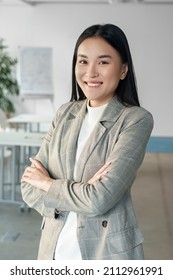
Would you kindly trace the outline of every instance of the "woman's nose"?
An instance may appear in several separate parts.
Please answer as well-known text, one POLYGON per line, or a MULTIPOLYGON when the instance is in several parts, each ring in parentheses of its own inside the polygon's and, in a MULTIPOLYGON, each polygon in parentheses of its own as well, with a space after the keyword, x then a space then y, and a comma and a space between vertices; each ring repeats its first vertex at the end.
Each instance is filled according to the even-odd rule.
POLYGON ((92 78, 98 77, 99 75, 98 71, 96 66, 92 65, 88 66, 86 74, 87 77, 92 78))

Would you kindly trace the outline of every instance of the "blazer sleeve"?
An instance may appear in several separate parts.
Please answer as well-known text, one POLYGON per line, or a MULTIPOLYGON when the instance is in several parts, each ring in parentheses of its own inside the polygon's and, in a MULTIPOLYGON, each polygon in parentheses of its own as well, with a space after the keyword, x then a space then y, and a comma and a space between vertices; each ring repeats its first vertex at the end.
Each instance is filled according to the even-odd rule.
POLYGON ((52 209, 56 208, 61 211, 74 211, 74 212, 90 216, 95 216, 104 214, 119 202, 124 194, 132 185, 138 169, 141 164, 144 157, 146 148, 153 126, 153 119, 151 114, 145 110, 141 110, 141 113, 135 118, 126 118, 127 121, 123 125, 116 142, 112 144, 112 151, 107 160, 112 163, 107 174, 101 179, 92 184, 71 181, 67 179, 58 179, 54 181, 47 193, 40 192, 38 196, 38 202, 40 199, 41 208, 45 210, 41 212, 45 215, 49 214, 46 209, 52 209))
MULTIPOLYGON (((31 185, 25 182, 21 182, 21 191, 23 200, 27 203, 29 207, 33 208, 39 212, 42 216, 53 217, 54 215, 54 209, 52 206, 48 206, 43 203, 46 199, 46 194, 43 190, 38 189, 31 185)), ((66 103, 61 106, 57 112, 57 113, 53 120, 49 130, 48 131, 43 140, 42 144, 38 153, 35 158, 39 160, 46 169, 48 170, 48 165, 47 167, 48 162, 49 152, 49 144, 53 134, 55 127, 57 127, 58 123, 61 122, 61 119, 68 108, 70 104, 71 103, 66 103)))

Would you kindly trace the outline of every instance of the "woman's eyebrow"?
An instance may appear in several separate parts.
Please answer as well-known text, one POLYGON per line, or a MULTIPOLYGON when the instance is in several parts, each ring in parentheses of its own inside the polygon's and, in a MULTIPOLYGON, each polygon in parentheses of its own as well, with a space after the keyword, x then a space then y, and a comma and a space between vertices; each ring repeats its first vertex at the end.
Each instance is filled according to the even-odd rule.
MULTIPOLYGON (((106 54, 98 56, 98 58, 113 58, 109 55, 106 54)), ((78 54, 78 57, 88 58, 87 55, 82 54, 78 54)))
POLYGON ((79 54, 76 56, 80 57, 87 58, 87 56, 83 54, 79 54))
POLYGON ((112 58, 112 56, 108 55, 104 54, 106 55, 101 55, 97 58, 112 58))

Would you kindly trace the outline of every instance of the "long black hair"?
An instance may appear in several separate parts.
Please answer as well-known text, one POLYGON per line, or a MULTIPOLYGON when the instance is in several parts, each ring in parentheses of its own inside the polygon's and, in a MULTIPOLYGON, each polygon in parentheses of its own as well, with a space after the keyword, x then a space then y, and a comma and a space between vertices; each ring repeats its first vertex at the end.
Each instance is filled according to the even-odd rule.
POLYGON ((98 37, 103 39, 115 49, 120 55, 123 64, 127 63, 128 67, 128 71, 126 77, 122 80, 120 80, 119 84, 116 90, 116 95, 120 102, 126 106, 140 106, 138 97, 137 88, 134 70, 130 50, 129 45, 126 37, 123 31, 118 27, 112 24, 106 24, 102 25, 96 24, 98 25, 93 25, 84 30, 77 40, 74 51, 72 66, 72 93, 70 102, 71 101, 87 99, 79 86, 76 81, 75 72, 75 68, 76 64, 78 47, 85 39, 93 37, 98 37))

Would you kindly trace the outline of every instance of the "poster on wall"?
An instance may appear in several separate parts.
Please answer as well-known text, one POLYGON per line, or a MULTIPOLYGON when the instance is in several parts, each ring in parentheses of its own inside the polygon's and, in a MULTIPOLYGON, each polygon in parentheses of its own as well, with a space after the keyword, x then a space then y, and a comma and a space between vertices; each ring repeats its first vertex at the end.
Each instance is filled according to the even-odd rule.
POLYGON ((37 96, 52 95, 53 95, 52 76, 52 48, 38 47, 20 47, 19 50, 19 67, 18 76, 20 88, 20 91, 21 95, 37 96))

